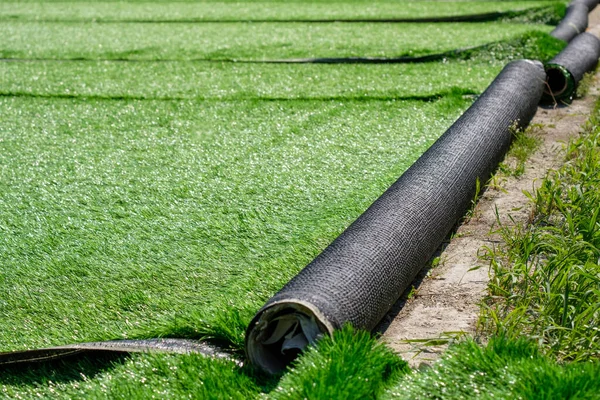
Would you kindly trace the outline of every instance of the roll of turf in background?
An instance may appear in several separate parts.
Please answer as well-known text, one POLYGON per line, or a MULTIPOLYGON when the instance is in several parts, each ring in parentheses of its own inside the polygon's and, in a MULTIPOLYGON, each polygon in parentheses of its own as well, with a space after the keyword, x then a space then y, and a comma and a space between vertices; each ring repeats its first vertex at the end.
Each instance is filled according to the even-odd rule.
POLYGON ((520 60, 508 64, 476 102, 379 198, 331 244, 258 311, 248 328, 246 335, 246 351, 251 362, 272 374, 281 370, 308 344, 348 323, 359 329, 372 330, 408 286, 471 204, 478 182, 486 181, 510 146, 512 126, 525 127, 534 115, 543 90, 545 76, 542 64, 536 61, 520 60))
POLYGON ((550 34, 551 36, 569 42, 577 35, 585 31, 588 25, 588 16, 589 10, 587 5, 581 2, 573 2, 568 7, 565 16, 554 30, 550 34))
POLYGON ((543 100, 550 102, 562 100, 570 100, 574 94, 578 85, 585 73, 593 70, 596 66, 600 57, 600 41, 597 37, 590 33, 584 32, 571 41, 558 55, 548 62, 545 66, 547 77, 547 84, 544 90, 543 100))
POLYGON ((591 12, 598 4, 598 0, 574 0, 568 5, 572 5, 576 3, 581 3, 587 6, 588 10, 588 12, 591 12))

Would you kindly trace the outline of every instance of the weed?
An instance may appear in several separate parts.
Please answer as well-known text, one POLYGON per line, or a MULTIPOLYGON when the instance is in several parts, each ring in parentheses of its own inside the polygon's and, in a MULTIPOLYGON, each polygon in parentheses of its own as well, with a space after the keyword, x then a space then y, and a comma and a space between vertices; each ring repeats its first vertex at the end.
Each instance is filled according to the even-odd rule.
POLYGON ((410 290, 408 294, 407 295, 407 300, 409 300, 416 296, 418 292, 418 289, 413 285, 410 290))
POLYGON ((569 398, 588 399, 596 399, 600 388, 600 380, 596 379, 600 371, 600 362, 560 365, 539 352, 536 343, 523 339, 510 339, 502 335, 491 340, 484 347, 472 340, 463 341, 451 347, 440 362, 433 364, 430 368, 409 375, 396 386, 387 392, 383 399, 508 399, 512 398, 529 399, 565 399, 569 398))
POLYGON ((463 218, 464 223, 468 223, 473 217, 477 215, 477 204, 479 200, 481 192, 481 185, 480 180, 481 179, 477 178, 475 184, 475 191, 470 207, 465 214, 464 220, 463 218))
POLYGON ((570 144, 566 163, 562 168, 549 174, 540 187, 532 193, 527 193, 535 209, 531 225, 517 225, 513 228, 501 227, 500 231, 506 246, 489 251, 489 259, 492 273, 488 297, 483 308, 481 321, 486 331, 516 337, 524 334, 536 340, 545 352, 560 360, 586 360, 600 357, 600 337, 598 326, 600 319, 600 219, 600 149, 598 145, 600 133, 598 126, 599 109, 596 108, 591 118, 591 130, 570 144))
POLYGON ((499 165, 499 171, 508 176, 518 177, 522 176, 525 171, 525 164, 528 158, 538 149, 542 142, 540 136, 541 126, 533 124, 523 130, 515 128, 510 129, 513 136, 511 147, 504 161, 499 165))
POLYGON ((581 98, 587 95, 592 84, 593 84, 594 78, 596 71, 590 71, 592 72, 585 73, 582 79, 581 80, 578 84, 576 91, 575 97, 577 98, 581 98))

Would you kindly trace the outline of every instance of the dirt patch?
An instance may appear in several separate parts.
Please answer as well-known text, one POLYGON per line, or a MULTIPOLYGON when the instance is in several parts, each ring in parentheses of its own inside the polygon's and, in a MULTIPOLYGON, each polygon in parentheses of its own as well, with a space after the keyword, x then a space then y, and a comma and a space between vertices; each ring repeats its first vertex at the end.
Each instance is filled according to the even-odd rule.
MULTIPOLYGON (((592 81, 589 92, 584 98, 576 100, 569 106, 539 108, 532 124, 540 127, 538 131, 542 142, 541 147, 528 160, 524 174, 518 178, 509 177, 499 178, 497 184, 500 188, 490 187, 485 191, 468 221, 460 225, 448 242, 443 245, 436 261, 422 272, 414 285, 414 289, 395 304, 381 324, 382 339, 414 366, 437 359, 446 347, 443 339, 425 344, 423 340, 451 338, 464 333, 474 333, 479 312, 479 303, 484 296, 488 281, 488 264, 479 257, 486 247, 493 247, 501 241, 496 232, 498 214, 502 224, 526 223, 531 213, 531 207, 523 191, 531 191, 538 185, 549 169, 559 168, 563 160, 565 145, 571 137, 578 134, 587 119, 600 92, 600 73, 596 73, 592 81)), ((590 25, 596 29, 600 27, 600 6, 590 14, 590 25)))

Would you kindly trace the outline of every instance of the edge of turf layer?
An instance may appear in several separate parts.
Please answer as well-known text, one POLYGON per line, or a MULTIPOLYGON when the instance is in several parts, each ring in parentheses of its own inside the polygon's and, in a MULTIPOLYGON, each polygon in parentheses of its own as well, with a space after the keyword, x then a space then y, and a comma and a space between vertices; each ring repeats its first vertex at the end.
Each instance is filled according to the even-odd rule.
POLYGON ((0 62, 58 62, 81 61, 111 62, 152 63, 162 63, 181 62, 200 63, 204 62, 211 63, 268 64, 413 64, 457 60, 470 60, 478 62, 505 61, 523 58, 534 58, 545 62, 565 47, 565 42, 546 33, 533 30, 512 38, 472 47, 456 49, 439 53, 429 54, 418 56, 402 55, 394 57, 319 57, 276 59, 213 58, 173 59, 143 59, 123 57, 106 58, 86 57, 62 58, 30 58, 8 57, 0 58, 0 62))

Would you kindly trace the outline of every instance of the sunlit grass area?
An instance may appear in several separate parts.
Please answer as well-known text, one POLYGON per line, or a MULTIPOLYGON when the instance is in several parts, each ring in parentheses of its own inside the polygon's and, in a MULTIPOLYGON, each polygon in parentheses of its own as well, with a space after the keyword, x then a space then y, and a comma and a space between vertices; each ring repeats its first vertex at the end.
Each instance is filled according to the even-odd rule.
POLYGON ((487 345, 481 345, 470 340, 459 344, 450 349, 441 361, 431 367, 412 373, 397 386, 389 390, 383 398, 388 399, 463 399, 467 398, 480 399, 597 399, 600 388, 600 381, 596 378, 600 372, 600 363, 578 363, 562 365, 539 351, 535 342, 522 338, 509 339, 501 335, 491 339, 487 345))
POLYGON ((5 234, 0 238, 3 270, 2 349, 125 336, 183 319, 203 333, 219 335, 215 322, 243 313, 227 340, 239 342, 250 313, 334 238, 421 154, 470 101, 452 96, 435 102, 355 101, 131 101, 17 98, 1 98, 1 223, 5 234))
POLYGON ((493 273, 489 295, 482 317, 482 324, 493 333, 502 333, 512 338, 525 334, 536 339, 545 352, 561 361, 584 361, 597 360, 600 356, 600 338, 598 325, 600 318, 600 267, 598 263, 600 256, 600 224, 598 218, 600 211, 598 195, 600 186, 600 152, 598 142, 600 131, 598 127, 600 109, 596 107, 585 134, 571 143, 568 148, 567 161, 563 167, 549 174, 537 190, 529 194, 534 206, 531 222, 526 226, 502 227, 501 231, 505 242, 503 247, 490 249, 489 256, 493 273))
POLYGON ((117 2, 92 2, 88 1, 52 2, 45 1, 7 2, 0 3, 0 19, 10 20, 106 22, 111 21, 168 21, 172 22, 193 21, 229 21, 268 20, 276 21, 287 20, 309 20, 364 19, 415 18, 472 15, 472 14, 516 12, 520 16, 526 16, 536 21, 545 23, 557 18, 556 13, 564 10, 564 6, 561 2, 540 1, 466 2, 462 1, 424 2, 391 1, 343 1, 334 3, 322 1, 239 1, 190 1, 171 4, 167 1, 150 3, 141 1, 117 2))
POLYGON ((334 23, 327 24, 303 23, 298 24, 280 23, 230 23, 180 24, 158 23, 136 24, 121 23, 107 24, 81 23, 46 23, 5 21, 0 26, 0 35, 3 39, 0 58, 47 59, 121 59, 144 60, 237 59, 257 60, 302 57, 401 56, 405 55, 416 56, 481 45, 491 42, 509 39, 533 30, 546 33, 552 30, 551 26, 539 24, 504 23, 500 22, 488 23, 387 24, 359 23, 350 24, 334 23))

